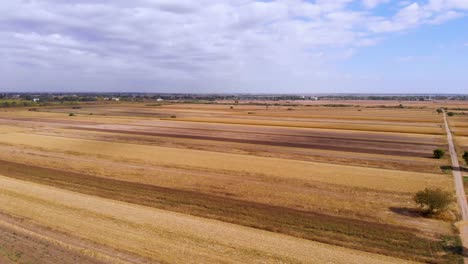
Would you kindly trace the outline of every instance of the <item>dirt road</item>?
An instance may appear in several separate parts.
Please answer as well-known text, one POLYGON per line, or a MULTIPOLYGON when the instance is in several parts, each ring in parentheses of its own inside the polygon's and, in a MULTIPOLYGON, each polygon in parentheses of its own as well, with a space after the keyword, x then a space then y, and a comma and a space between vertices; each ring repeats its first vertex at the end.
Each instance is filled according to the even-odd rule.
POLYGON ((463 221, 468 221, 468 206, 464 189, 463 182, 463 178, 460 170, 460 166, 458 160, 458 156, 454 147, 452 134, 450 130, 445 111, 444 114, 444 119, 447 137, 453 170, 452 170, 455 182, 456 193, 457 195, 457 200, 461 210, 461 216, 463 221))
MULTIPOLYGON (((459 224, 460 234, 465 250, 468 249, 468 206, 464 189, 463 178, 460 170, 460 166, 458 160, 458 156, 454 146, 452 134, 448 124, 447 117, 444 110, 444 118, 445 126, 451 159, 452 165, 452 172, 454 177, 457 199, 460 208, 461 220, 459 224)), ((465 256, 465 263, 468 263, 468 260, 465 256)))

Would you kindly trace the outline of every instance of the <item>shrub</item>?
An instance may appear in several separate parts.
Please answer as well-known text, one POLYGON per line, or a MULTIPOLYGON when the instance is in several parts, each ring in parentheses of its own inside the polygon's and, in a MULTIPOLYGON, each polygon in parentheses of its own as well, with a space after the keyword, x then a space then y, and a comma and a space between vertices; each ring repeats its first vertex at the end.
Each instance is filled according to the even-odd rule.
POLYGON ((176 118, 176 115, 172 115, 171 118, 176 118))
POLYGON ((468 166, 468 151, 464 151, 464 152, 463 156, 462 156, 465 161, 465 162, 468 166))
POLYGON ((444 157, 445 153, 445 151, 441 149, 435 149, 433 152, 433 154, 434 158, 438 159, 442 159, 440 158, 444 157))
POLYGON ((439 188, 427 188, 422 191, 417 192, 414 197, 414 201, 419 204, 421 208, 425 214, 432 215, 437 214, 446 210, 450 204, 454 200, 452 195, 450 192, 444 191, 439 188))
POLYGON ((447 115, 450 116, 454 116, 454 113, 452 112, 448 112, 447 115))
POLYGON ((441 108, 439 108, 436 110, 438 114, 439 114, 443 113, 443 109, 441 108))
POLYGON ((69 116, 75 116, 75 114, 73 113, 69 113, 69 116))

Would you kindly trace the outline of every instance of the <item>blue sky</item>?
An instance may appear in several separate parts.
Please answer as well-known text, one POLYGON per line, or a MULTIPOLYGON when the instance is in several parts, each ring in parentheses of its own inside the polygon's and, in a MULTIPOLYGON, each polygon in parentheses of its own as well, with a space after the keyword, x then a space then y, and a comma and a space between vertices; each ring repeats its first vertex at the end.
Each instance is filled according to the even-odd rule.
POLYGON ((65 1, 47 0, 27 1, 13 0, 0 4, 0 70, 2 77, 0 91, 130 91, 153 92, 207 92, 316 93, 468 93, 468 0, 433 0, 411 1, 370 0, 321 0, 313 1, 291 0, 263 1, 231 0, 137 0, 133 1, 115 0, 77 0, 65 1))
MULTIPOLYGON (((338 69, 342 72, 348 72, 353 76, 367 77, 374 80, 378 88, 400 92, 437 92, 468 93, 468 47, 467 43, 468 35, 468 18, 462 18, 437 25, 426 25, 416 29, 390 35, 378 44, 363 49, 359 49, 353 57, 339 64, 338 69)), ((369 87, 363 85, 358 91, 367 91, 369 87)))

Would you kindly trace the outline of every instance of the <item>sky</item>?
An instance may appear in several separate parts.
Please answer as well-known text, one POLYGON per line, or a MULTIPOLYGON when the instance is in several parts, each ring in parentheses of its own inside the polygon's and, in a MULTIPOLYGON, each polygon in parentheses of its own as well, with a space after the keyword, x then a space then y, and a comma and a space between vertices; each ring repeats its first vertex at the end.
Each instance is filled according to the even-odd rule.
POLYGON ((468 0, 430 0, 412 1, 370 0, 317 0, 313 1, 291 0, 252 1, 242 0, 67 0, 9 0, 0 2, 0 92, 170 92, 193 93, 439 93, 468 93, 468 0))

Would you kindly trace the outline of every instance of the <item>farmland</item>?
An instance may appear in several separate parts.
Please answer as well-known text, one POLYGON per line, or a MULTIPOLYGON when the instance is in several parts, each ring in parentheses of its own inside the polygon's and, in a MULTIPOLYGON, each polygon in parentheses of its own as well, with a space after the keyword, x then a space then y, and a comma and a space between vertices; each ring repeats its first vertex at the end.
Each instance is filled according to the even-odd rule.
POLYGON ((461 157, 465 151, 468 151, 468 115, 464 115, 468 108, 453 108, 456 110, 452 110, 456 115, 452 117, 450 121, 453 128, 453 132, 455 136, 455 141, 457 152, 459 155, 459 161, 462 167, 461 170, 463 174, 464 178, 465 190, 468 190, 468 165, 465 160, 461 157))
MULTIPOLYGON (((32 109, 12 108, 0 110, 0 253, 0 262, 24 263, 36 258, 41 263, 54 263, 53 259, 36 252, 30 248, 47 248, 44 254, 57 256, 67 263, 147 263, 155 262, 170 263, 272 263, 407 263, 411 262, 454 263, 460 262, 458 236, 453 224, 458 216, 456 204, 444 215, 434 219, 422 217, 412 199, 414 193, 427 187, 439 187, 453 193, 453 179, 445 170, 450 163, 447 157, 437 160, 432 158, 432 150, 447 147, 442 116, 435 111, 438 106, 464 107, 460 102, 431 102, 403 103, 406 107, 393 103, 355 101, 336 104, 313 102, 309 104, 236 104, 227 101, 214 104, 163 103, 159 104, 121 103, 43 106, 32 109)), ((459 150, 468 149, 468 140, 466 115, 449 118, 459 150)))

